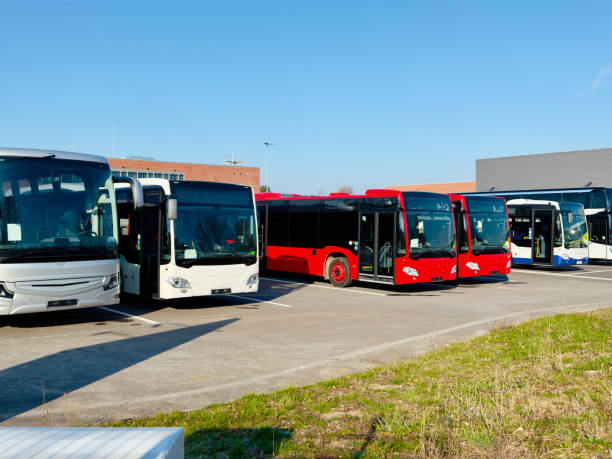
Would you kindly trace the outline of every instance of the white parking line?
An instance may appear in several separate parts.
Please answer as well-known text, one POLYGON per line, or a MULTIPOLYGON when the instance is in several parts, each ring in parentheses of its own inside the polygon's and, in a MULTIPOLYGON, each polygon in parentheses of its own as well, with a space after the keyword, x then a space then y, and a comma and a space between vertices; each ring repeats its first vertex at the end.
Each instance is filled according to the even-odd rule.
POLYGON ((99 306, 98 308, 106 311, 120 315, 127 317, 133 318, 148 323, 155 325, 160 325, 160 323, 154 321, 149 319, 144 318, 140 316, 134 315, 120 311, 106 307, 99 306))
POLYGON ((386 294, 374 292, 370 292, 361 290, 357 290, 349 288, 348 289, 344 288, 333 287, 317 285, 306 283, 304 282, 290 281, 274 278, 259 277, 260 279, 279 282, 283 283, 299 285, 304 285, 310 287, 314 287, 318 288, 336 290, 334 291, 349 293, 357 293, 373 295, 378 296, 387 296, 386 294))
MULTIPOLYGON (((143 396, 132 399, 131 402, 157 402, 161 400, 174 399, 187 396, 199 396, 207 393, 258 384, 280 377, 284 378, 288 375, 330 365, 336 365, 341 361, 356 359, 378 352, 413 342, 427 342, 433 338, 470 328, 491 324, 505 320, 523 316, 532 317, 536 314, 557 312, 561 313, 580 312, 602 307, 602 303, 582 303, 584 304, 562 305, 514 312, 448 327, 430 332, 360 349, 335 356, 309 362, 295 367, 273 372, 240 379, 211 386, 171 393, 143 396)), ((89 406, 103 407, 112 406, 107 403, 89 406)))
POLYGON ((519 272, 524 273, 542 275, 554 276, 561 277, 571 277, 579 279, 586 279, 601 280, 608 281, 612 282, 612 278, 607 278, 591 276, 587 276, 574 274, 569 274, 553 273, 540 271, 530 270, 522 270, 519 272))
POLYGON ((585 274, 596 273, 600 273, 605 272, 612 273, 612 269, 607 269, 609 270, 585 270, 581 272, 575 273, 576 274, 585 274))
POLYGON ((285 304, 270 301, 257 299, 233 294, 228 294, 228 296, 230 296, 255 302, 257 302, 266 303, 283 307, 290 308, 293 306, 285 304))

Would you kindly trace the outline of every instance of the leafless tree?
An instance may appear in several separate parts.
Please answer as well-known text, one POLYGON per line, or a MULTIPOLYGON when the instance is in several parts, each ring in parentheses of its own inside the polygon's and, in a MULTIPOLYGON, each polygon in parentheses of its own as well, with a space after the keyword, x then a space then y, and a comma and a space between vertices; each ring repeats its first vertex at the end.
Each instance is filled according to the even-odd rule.
POLYGON ((338 192, 342 193, 353 194, 353 190, 351 186, 349 185, 344 185, 339 188, 338 192))

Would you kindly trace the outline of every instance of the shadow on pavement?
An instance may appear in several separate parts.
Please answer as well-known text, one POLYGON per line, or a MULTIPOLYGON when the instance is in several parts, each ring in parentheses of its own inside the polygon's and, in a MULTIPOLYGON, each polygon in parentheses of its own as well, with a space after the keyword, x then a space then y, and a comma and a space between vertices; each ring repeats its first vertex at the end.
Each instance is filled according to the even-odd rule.
MULTIPOLYGON (((399 285, 374 283, 374 282, 354 281, 348 289, 354 288, 365 289, 390 296, 438 296, 448 292, 448 290, 454 290, 456 286, 446 283, 422 283, 399 285)), ((313 285, 317 282, 323 282, 323 286, 334 288, 330 283, 317 276, 311 276, 307 275, 282 272, 268 272, 262 273, 262 278, 267 278, 272 280, 266 281, 273 283, 272 288, 276 289, 280 296, 298 289, 295 287, 305 287, 308 285, 313 285), (299 282, 307 285, 293 284, 288 284, 284 282, 299 282), (274 283, 277 278, 278 282, 274 283)))
MULTIPOLYGON (((177 329, 62 351, 21 364, 0 371, 0 422, 30 410, 132 366, 232 323, 239 319, 230 319, 211 323, 177 329)), ((137 386, 141 381, 133 381, 137 386)))
POLYGON ((94 307, 92 308, 78 309, 59 311, 53 311, 38 313, 0 316, 0 328, 4 326, 19 328, 29 328, 50 327, 81 324, 94 323, 97 325, 104 325, 108 322, 134 322, 133 320, 99 308, 94 307))

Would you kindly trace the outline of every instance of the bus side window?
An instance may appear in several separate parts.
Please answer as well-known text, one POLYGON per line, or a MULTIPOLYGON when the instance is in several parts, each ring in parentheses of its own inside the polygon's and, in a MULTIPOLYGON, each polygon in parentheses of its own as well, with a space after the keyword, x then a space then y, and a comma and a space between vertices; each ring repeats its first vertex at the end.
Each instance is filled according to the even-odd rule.
POLYGON ((595 219, 591 219, 590 224, 589 233, 591 241, 595 243, 606 244, 607 236, 606 232, 607 226, 607 222, 599 218, 595 219))
POLYGON ((562 232, 561 227, 562 229, 561 220, 561 215, 557 213, 555 221, 555 229, 554 246, 557 247, 561 247, 562 245, 562 232))
POLYGON ((531 229, 531 216, 510 216, 509 219, 511 231, 511 240, 514 245, 521 247, 531 247, 531 235, 530 237, 531 229))
POLYGON ((469 251, 468 228, 467 220, 465 210, 461 214, 461 223, 462 227, 461 231, 460 252, 465 253, 469 251))
POLYGON ((396 233, 397 231, 396 237, 397 241, 396 246, 396 257, 402 257, 406 255, 406 239, 404 218, 404 214, 401 211, 397 213, 397 226, 396 233))

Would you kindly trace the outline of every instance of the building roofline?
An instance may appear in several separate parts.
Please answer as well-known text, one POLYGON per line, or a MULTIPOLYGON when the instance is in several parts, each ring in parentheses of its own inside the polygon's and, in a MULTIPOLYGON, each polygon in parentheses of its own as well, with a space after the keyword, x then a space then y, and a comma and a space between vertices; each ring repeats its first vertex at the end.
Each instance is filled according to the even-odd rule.
POLYGON ((565 154, 576 153, 584 153, 607 152, 612 153, 612 146, 607 148, 592 149, 582 150, 575 150, 555 152, 540 153, 524 154, 516 155, 480 158, 477 158, 476 161, 490 160, 509 159, 528 156, 532 157, 537 156, 545 156, 565 154))
POLYGON ((189 162, 169 161, 151 160, 139 159, 135 159, 117 158, 107 157, 107 161, 121 161, 131 163, 144 163, 169 164, 191 166, 221 167, 227 168, 231 167, 235 168, 254 169, 259 169, 259 167, 253 166, 234 166, 218 164, 193 163, 189 162))

